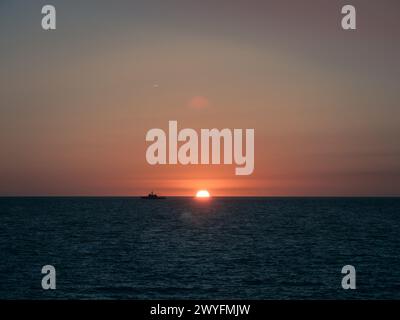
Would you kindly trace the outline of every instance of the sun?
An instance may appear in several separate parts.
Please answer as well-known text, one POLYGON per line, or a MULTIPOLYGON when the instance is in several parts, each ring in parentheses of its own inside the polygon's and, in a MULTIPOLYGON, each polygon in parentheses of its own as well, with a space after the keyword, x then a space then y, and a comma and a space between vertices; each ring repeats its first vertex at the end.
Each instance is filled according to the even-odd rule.
POLYGON ((197 190, 196 197, 197 198, 208 198, 210 197, 210 193, 206 190, 199 190, 198 192, 197 190))

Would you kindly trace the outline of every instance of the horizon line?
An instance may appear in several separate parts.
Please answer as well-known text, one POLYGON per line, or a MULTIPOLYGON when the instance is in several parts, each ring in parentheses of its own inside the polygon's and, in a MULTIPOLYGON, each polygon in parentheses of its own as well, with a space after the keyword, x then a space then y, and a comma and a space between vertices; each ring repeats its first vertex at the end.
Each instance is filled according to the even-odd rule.
MULTIPOLYGON (((400 194, 398 195, 224 195, 210 196, 210 198, 400 198, 400 194)), ((0 195, 0 198, 141 198, 143 195, 0 195)), ((196 198, 196 195, 163 195, 164 197, 169 198, 196 198)))

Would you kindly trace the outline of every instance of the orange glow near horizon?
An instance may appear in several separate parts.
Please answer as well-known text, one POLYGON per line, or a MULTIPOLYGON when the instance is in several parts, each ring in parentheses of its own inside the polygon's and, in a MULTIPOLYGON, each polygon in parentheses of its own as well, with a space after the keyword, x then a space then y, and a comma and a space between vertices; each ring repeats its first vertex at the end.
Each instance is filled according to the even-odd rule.
POLYGON ((199 190, 196 194, 196 198, 210 198, 210 193, 206 190, 199 190))

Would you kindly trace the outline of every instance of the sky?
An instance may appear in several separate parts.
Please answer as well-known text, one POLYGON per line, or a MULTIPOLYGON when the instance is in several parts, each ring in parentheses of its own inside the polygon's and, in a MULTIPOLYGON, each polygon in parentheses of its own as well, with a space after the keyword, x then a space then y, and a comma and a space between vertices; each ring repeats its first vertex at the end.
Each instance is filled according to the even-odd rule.
POLYGON ((400 2, 385 0, 359 1, 305 0, 169 1, 41 1, 1 0, 0 8, 0 196, 97 195, 141 195, 153 190, 164 195, 193 195, 199 189, 208 189, 213 196, 400 196, 400 84, 400 2), (178 120, 178 128, 232 128, 255 128, 255 171, 249 176, 234 176, 235 165, 149 165, 146 161, 146 132, 153 128, 168 129, 168 120, 178 120), (341 6, 351 3, 357 9, 357 31, 341 30, 341 6), (52 31, 41 30, 41 7, 53 3, 57 12, 57 29, 52 31))

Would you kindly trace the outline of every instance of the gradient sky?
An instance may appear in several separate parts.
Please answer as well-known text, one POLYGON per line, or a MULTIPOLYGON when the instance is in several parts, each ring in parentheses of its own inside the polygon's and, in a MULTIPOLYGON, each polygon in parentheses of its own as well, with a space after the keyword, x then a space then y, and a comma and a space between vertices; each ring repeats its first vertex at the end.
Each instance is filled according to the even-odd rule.
POLYGON ((214 195, 284 195, 303 196, 400 195, 400 2, 384 0, 358 1, 309 0, 217 1, 42 1, 2 0, 0 6, 0 195, 142 195, 153 189, 164 195, 193 195, 197 189, 208 189, 214 195), (150 166, 145 159, 145 133, 152 128, 167 128, 168 120, 178 120, 179 128, 255 128, 255 171, 251 176, 234 176, 234 165, 150 166), (357 8, 357 31, 342 31, 340 8, 349 2, 357 8), (41 6, 52 3, 57 9, 57 31, 41 30, 41 6))

